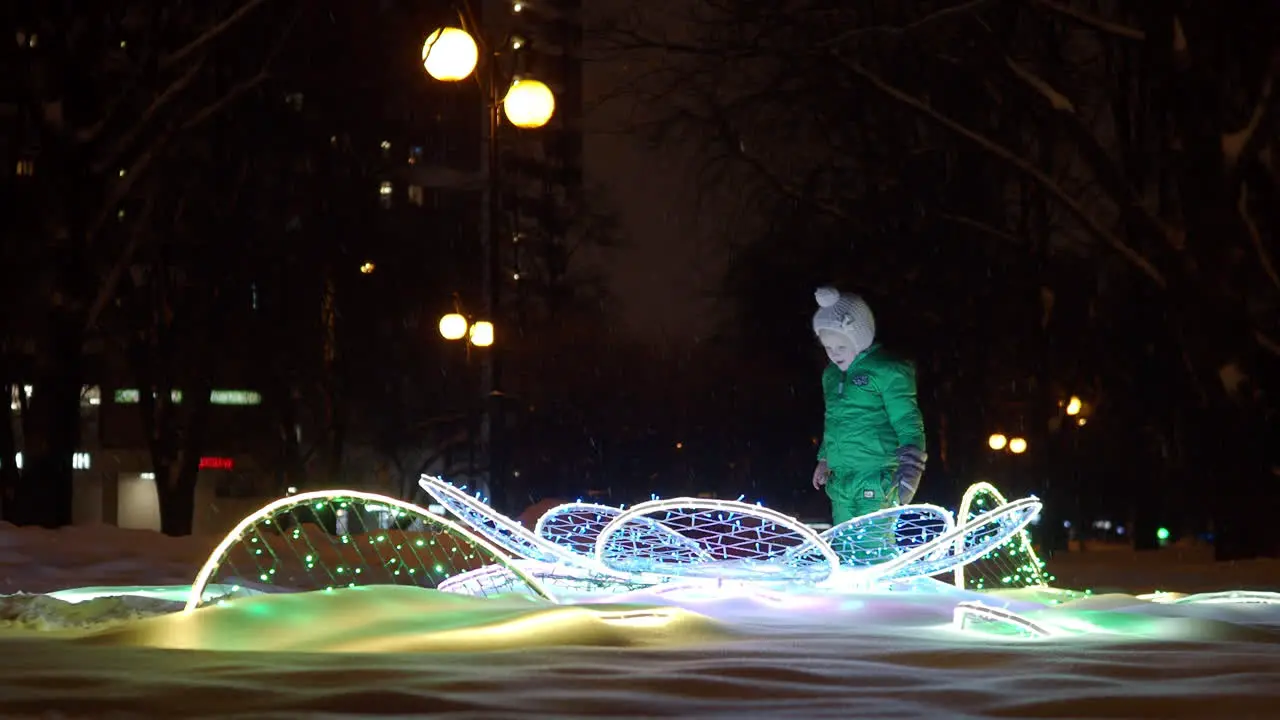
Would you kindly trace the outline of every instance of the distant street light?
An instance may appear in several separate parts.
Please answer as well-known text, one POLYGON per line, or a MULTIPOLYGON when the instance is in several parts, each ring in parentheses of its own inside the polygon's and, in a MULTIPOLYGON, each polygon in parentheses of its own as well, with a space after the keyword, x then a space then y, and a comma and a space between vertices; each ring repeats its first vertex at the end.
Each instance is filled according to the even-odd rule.
MULTIPOLYGON (((498 319, 501 277, 520 278, 516 269, 509 276, 501 269, 498 248, 508 231, 503 226, 503 195, 500 133, 504 113, 511 126, 523 129, 544 127, 553 118, 556 104, 554 95, 546 84, 517 74, 525 63, 518 55, 526 45, 522 38, 512 35, 499 42, 487 39, 464 19, 463 27, 441 27, 427 37, 422 49, 422 63, 428 75, 442 82, 460 82, 476 73, 483 99, 484 125, 482 157, 484 161, 480 223, 481 317, 498 319)), ((481 395, 485 403, 479 430, 479 444, 487 462, 486 478, 477 482, 488 484, 494 506, 501 508, 506 499, 502 489, 501 453, 491 448, 493 416, 499 409, 495 399, 501 396, 497 389, 499 384, 498 353, 486 352, 480 357, 481 395)), ((468 325, 465 317, 460 317, 441 322, 441 335, 449 339, 468 337, 471 346, 488 347, 494 344, 494 327, 489 320, 468 325)), ((519 13, 525 8, 519 1, 510 5, 512 13, 519 13)), ((460 13, 460 17, 475 17, 468 11, 460 13)))
POLYGON ((990 448, 995 451, 999 451, 1004 450, 1008 443, 1008 440, 1005 435, 997 433, 990 436, 988 442, 990 448))
POLYGON ((479 321, 471 325, 469 342, 474 346, 479 347, 491 347, 494 343, 494 326, 489 321, 479 321))
POLYGON ((359 269, 362 274, 372 274, 376 268, 375 264, 372 262, 366 262, 361 265, 359 269))
POLYGON ((439 322, 439 331, 442 337, 447 340, 454 341, 462 339, 467 335, 468 327, 468 322, 464 316, 458 313, 450 313, 443 316, 439 322))
POLYGON ((1076 416, 1082 411, 1082 402, 1078 396, 1072 396, 1069 400, 1066 406, 1065 411, 1068 416, 1076 416))
POLYGON ((1014 437, 1009 440, 1008 447, 1010 453, 1017 454, 1023 454, 1027 449, 1027 442, 1025 439, 1018 437, 1014 437))
POLYGON ((555 98, 550 89, 541 81, 516 78, 509 88, 503 102, 503 108, 507 118, 514 126, 525 129, 539 128, 545 126, 553 116, 555 109, 555 98))
POLYGON ((444 82, 456 82, 468 78, 477 66, 479 55, 478 47, 474 38, 464 30, 456 27, 445 27, 435 30, 425 41, 422 50, 422 57, 424 68, 431 77, 444 82))

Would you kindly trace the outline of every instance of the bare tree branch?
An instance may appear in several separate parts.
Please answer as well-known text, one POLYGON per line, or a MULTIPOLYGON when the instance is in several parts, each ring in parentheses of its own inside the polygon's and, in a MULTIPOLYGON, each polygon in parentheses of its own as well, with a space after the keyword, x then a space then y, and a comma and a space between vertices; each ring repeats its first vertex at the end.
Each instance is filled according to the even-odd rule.
POLYGON ((933 109, 930 105, 890 84, 858 62, 836 57, 836 62, 887 96, 911 108, 1004 161, 1020 173, 1032 179, 1073 215, 1089 232, 1112 248, 1160 288, 1168 287, 1166 278, 1149 260, 1114 233, 1101 226, 1095 218, 1078 202, 1069 195, 1048 175, 1000 144, 933 109))
POLYGON ((1258 257, 1259 265, 1276 290, 1280 292, 1280 273, 1278 273, 1273 260, 1263 242, 1260 231, 1249 210, 1248 193, 1248 184, 1242 184, 1237 208, 1254 250, 1258 257))
POLYGON ((229 30, 259 7, 264 4, 267 0, 248 0, 226 18, 210 28, 186 45, 173 52, 162 57, 159 62, 160 70, 166 70, 181 62, 190 55, 200 50, 206 45, 212 42, 229 30))
POLYGON ((130 129, 121 136, 109 151, 94 163, 93 172, 102 172, 115 164, 118 160, 147 128, 156 114, 188 88, 203 69, 205 64, 203 59, 193 64, 181 75, 166 87, 150 104, 130 129))
POLYGON ((939 9, 905 25, 893 26, 883 25, 855 28, 844 32, 823 43, 822 46, 836 45, 857 37, 873 34, 901 35, 926 28, 938 22, 961 15, 967 15, 978 11, 988 6, 995 4, 995 0, 967 0, 957 4, 939 9))
POLYGON ((1104 19, 1072 7, 1068 4, 1059 0, 1028 0, 1034 5, 1056 13, 1062 14, 1086 26, 1104 33, 1133 40, 1142 41, 1146 39, 1146 34, 1142 30, 1104 19))

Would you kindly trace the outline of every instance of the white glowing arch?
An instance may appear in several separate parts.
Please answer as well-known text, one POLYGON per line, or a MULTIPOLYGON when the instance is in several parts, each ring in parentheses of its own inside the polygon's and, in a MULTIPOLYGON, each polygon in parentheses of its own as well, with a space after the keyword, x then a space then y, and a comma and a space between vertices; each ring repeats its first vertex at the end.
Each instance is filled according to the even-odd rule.
POLYGON ((511 559, 503 550, 471 530, 417 505, 383 495, 353 490, 319 490, 290 496, 273 501, 241 520, 212 551, 194 580, 183 612, 191 613, 204 601, 204 592, 212 576, 218 569, 233 546, 240 542, 245 532, 271 519, 281 512, 317 501, 344 499, 382 505, 416 515, 428 523, 432 523, 484 550, 513 575, 523 581, 537 595, 548 600, 554 600, 551 594, 534 578, 512 564, 511 559))
MULTIPOLYGON (((544 586, 559 592, 585 594, 621 593, 653 586, 659 580, 612 573, 604 573, 578 565, 545 562, 527 559, 515 559, 512 564, 538 580, 544 586)), ((495 589, 515 593, 520 591, 519 579, 501 565, 490 565, 456 575, 440 583, 437 589, 442 591, 475 596, 492 593, 495 589)))
POLYGON ((931 542, 916 547, 888 562, 873 566, 864 572, 872 573, 879 581, 899 581, 921 577, 931 577, 963 566, 1003 545, 1014 535, 1024 529, 1043 507, 1037 498, 1030 497, 1002 505, 959 526, 931 542), (968 538, 985 526, 997 522, 1001 524, 997 532, 973 545, 967 545, 968 538))
POLYGON ((423 475, 419 481, 419 486, 430 495, 464 521, 475 531, 514 556, 551 563, 568 562, 583 565, 592 563, 591 559, 573 553, 538 536, 517 522, 490 507, 461 489, 437 477, 423 475))
POLYGON ((573 502, 559 505, 547 510, 536 522, 534 532, 539 537, 577 554, 593 558, 596 541, 600 533, 610 522, 625 510, 621 508, 595 503, 573 502))
POLYGON ((953 626, 958 630, 963 631, 970 630, 969 625, 972 620, 980 620, 1010 627, 1031 637, 1041 639, 1053 637, 1055 633, 1047 627, 1013 611, 988 605, 978 601, 966 601, 958 604, 953 610, 953 626))
POLYGON ((839 559, 828 545, 810 528, 797 519, 761 506, 736 501, 693 498, 672 498, 641 503, 619 514, 600 532, 594 549, 597 561, 616 572, 641 573, 665 576, 726 578, 736 576, 776 582, 798 580, 820 582, 830 576, 839 564, 839 559), (733 515, 766 523, 765 527, 743 530, 756 533, 755 547, 748 547, 749 538, 735 538, 736 533, 704 529, 734 524, 733 515), (662 541, 671 536, 650 535, 655 525, 675 536, 667 547, 650 547, 642 554, 625 549, 629 543, 662 541), (670 518, 659 520, 648 516, 664 511, 677 516, 679 525, 670 518), (713 517, 714 513, 729 513, 730 519, 713 517), (803 553, 788 554, 796 548, 805 548, 803 553), (775 549, 759 550, 761 544, 775 549), (768 529, 768 525, 776 526, 782 531, 768 529), (728 559, 730 549, 735 557, 728 559))
MULTIPOLYGON (((870 563, 861 563, 854 559, 844 557, 841 553, 842 548, 837 546, 845 536, 856 535, 857 529, 880 524, 888 525, 887 531, 896 536, 900 530, 899 525, 903 522, 920 530, 921 534, 931 535, 925 541, 913 546, 895 548, 892 554, 896 556, 926 544, 935 548, 935 552, 945 553, 948 549, 933 542, 955 528, 954 518, 949 510, 935 505, 925 504, 913 504, 882 509, 862 516, 856 517, 827 529, 818 536, 819 540, 832 548, 839 558, 842 565, 853 567, 866 567, 870 563), (904 522, 903 517, 914 514, 920 518, 904 522)), ((884 562, 892 558, 885 557, 884 562)))

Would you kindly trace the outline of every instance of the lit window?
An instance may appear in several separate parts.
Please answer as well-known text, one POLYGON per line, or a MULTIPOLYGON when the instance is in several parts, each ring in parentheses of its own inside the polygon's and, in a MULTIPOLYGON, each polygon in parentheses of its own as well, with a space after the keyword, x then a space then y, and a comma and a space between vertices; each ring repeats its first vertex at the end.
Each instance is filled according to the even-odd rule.
POLYGON ((285 96, 285 102, 291 109, 297 112, 301 112, 303 110, 305 97, 303 93, 299 92, 293 92, 295 93, 290 93, 285 96))
POLYGON ((379 188, 380 204, 383 208, 390 208, 392 203, 393 186, 390 181, 382 181, 379 188))
POLYGON ((411 204, 419 207, 423 205, 425 196, 424 189, 422 186, 412 185, 408 189, 408 199, 411 204))
POLYGON ((34 175, 34 161, 30 159, 19 159, 16 164, 15 171, 15 175, 22 177, 29 177, 34 175))
POLYGON ((117 389, 114 394, 114 402, 117 404, 137 404, 140 400, 140 392, 136 389, 117 389))
POLYGON ((211 393, 211 403, 215 405, 242 406, 256 406, 262 404, 262 399, 261 394, 255 391, 243 390, 213 390, 211 393))

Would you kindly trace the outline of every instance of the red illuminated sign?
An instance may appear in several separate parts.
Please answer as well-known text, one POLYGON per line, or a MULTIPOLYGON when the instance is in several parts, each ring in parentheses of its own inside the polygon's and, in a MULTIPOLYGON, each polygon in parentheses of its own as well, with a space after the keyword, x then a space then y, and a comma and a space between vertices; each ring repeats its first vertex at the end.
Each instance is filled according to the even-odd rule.
POLYGON ((226 457, 202 457, 199 462, 199 469, 204 470, 232 470, 234 467, 234 459, 226 457))

